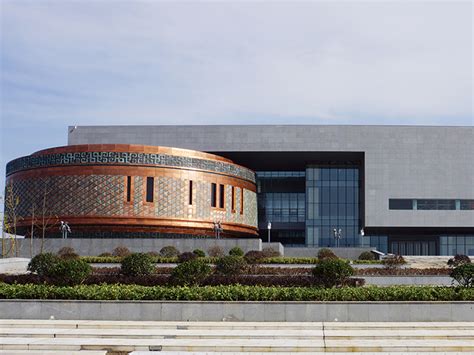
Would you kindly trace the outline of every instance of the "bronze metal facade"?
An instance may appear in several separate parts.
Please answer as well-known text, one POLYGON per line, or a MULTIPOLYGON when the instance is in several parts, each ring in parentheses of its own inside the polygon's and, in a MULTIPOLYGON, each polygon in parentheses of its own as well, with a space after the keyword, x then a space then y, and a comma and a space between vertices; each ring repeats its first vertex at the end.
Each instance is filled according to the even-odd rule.
MULTIPOLYGON (((11 185, 11 192, 19 197, 18 215, 20 219, 17 225, 19 234, 28 234, 33 220, 44 213, 58 221, 63 220, 68 222, 72 229, 71 237, 129 236, 171 236, 190 235, 213 236, 214 222, 220 222, 223 229, 222 236, 253 236, 257 234, 257 210, 255 176, 254 172, 227 159, 215 155, 190 150, 151 146, 133 145, 80 145, 48 149, 11 161, 7 166, 7 187, 11 185), (223 201, 223 205, 211 206, 211 184, 216 184, 219 202, 223 201), (33 206, 36 212, 32 216, 33 206)), ((53 237, 59 235, 58 225, 49 228, 47 235, 53 237)))

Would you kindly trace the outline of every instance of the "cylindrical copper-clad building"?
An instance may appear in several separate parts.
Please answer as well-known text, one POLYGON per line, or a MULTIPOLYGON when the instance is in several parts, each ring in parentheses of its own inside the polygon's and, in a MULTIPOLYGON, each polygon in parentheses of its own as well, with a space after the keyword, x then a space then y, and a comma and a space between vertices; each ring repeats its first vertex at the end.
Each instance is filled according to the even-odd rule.
MULTIPOLYGON (((147 237, 214 236, 215 224, 220 221, 223 236, 253 236, 257 234, 257 207, 255 177, 254 172, 223 157, 196 151, 165 147, 117 144, 113 145, 86 145, 68 146, 42 150, 31 155, 13 160, 7 164, 7 191, 19 197, 17 234, 29 234, 33 217, 37 226, 43 215, 51 216, 54 221, 67 221, 72 229, 71 237, 147 237)), ((59 223, 48 227, 47 237, 60 236, 59 223)))

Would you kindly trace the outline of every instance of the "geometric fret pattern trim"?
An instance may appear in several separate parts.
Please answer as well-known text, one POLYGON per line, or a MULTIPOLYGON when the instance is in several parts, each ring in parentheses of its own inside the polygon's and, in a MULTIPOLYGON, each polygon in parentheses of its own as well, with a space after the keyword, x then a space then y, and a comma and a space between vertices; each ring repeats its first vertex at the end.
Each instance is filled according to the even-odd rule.
POLYGON ((76 152, 72 153, 59 153, 43 155, 35 155, 18 158, 8 163, 6 169, 7 176, 19 171, 52 166, 82 166, 103 164, 106 165, 164 166, 205 170, 225 174, 237 176, 255 183, 255 174, 250 170, 237 165, 219 161, 215 161, 190 157, 159 154, 116 152, 76 152))

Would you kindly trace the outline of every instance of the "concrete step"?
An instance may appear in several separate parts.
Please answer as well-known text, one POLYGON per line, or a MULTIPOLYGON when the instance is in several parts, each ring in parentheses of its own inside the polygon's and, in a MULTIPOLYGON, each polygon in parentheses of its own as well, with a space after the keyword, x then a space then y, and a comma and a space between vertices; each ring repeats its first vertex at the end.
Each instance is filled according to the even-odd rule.
POLYGON ((455 352, 474 353, 474 323, 340 323, 336 322, 326 323, 316 322, 312 323, 218 322, 142 322, 100 321, 28 320, 0 320, 0 351, 7 353, 11 351, 53 351, 71 354, 78 351, 121 351, 125 352, 140 351, 156 353, 156 351, 167 352, 275 352, 286 353, 351 352, 397 352, 406 353, 421 352, 426 353, 455 352))

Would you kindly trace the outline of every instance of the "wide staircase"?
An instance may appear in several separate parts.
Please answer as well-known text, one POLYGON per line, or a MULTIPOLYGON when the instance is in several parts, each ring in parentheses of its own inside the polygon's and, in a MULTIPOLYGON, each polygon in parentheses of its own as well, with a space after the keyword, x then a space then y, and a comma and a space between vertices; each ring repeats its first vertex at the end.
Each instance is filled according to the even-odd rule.
POLYGON ((403 322, 395 323, 385 322, 381 323, 327 322, 282 323, 258 322, 170 322, 39 320, 0 320, 0 354, 77 354, 94 355, 153 354, 228 353, 261 353, 268 352, 284 354, 297 353, 317 354, 324 353, 352 353, 392 353, 396 354, 419 353, 451 354, 466 353, 474 354, 474 323, 415 323, 403 322))

